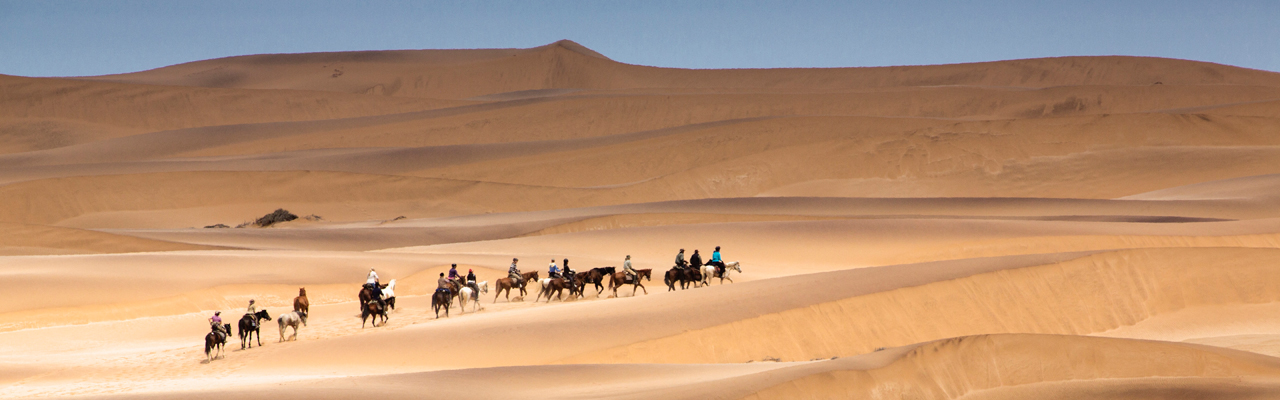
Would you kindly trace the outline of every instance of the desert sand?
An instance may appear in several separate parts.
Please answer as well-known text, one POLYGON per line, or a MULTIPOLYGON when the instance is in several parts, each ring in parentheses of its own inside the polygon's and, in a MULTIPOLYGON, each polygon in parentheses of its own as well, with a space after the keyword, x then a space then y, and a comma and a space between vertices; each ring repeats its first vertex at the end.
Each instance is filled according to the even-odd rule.
POLYGON ((569 40, 529 49, 431 50, 256 55, 200 61, 121 75, 60 78, 0 77, 0 397, 153 398, 607 398, 1136 399, 1169 398, 1259 399, 1280 397, 1280 74, 1201 62, 1143 57, 1067 57, 934 66, 812 69, 685 70, 622 64, 569 40), (454 262, 493 286, 516 256, 523 270, 546 272, 547 260, 568 258, 574 270, 620 265, 626 255, 655 274, 640 292, 587 289, 585 296, 537 301, 539 282, 524 297, 483 293, 480 309, 453 307, 438 319, 430 304, 437 277, 454 262), (275 320, 263 324, 261 344, 245 350, 233 336, 221 357, 207 360, 203 345, 213 311, 234 324, 251 298, 277 318, 304 286, 312 309, 296 340, 282 341, 275 320), (669 290, 662 280, 679 248, 709 256, 716 245, 742 268, 703 287, 669 290), (370 267, 396 284, 397 304, 385 325, 362 327, 356 294, 370 267), (313 219, 235 228, 280 208, 313 219))

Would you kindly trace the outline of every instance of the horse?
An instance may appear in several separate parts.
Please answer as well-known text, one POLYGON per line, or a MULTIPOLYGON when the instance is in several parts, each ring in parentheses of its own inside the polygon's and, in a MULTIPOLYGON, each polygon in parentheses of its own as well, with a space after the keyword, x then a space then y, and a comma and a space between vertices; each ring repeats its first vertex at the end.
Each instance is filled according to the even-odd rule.
MULTIPOLYGON (((364 311, 365 305, 369 300, 373 300, 374 298, 373 290, 366 286, 362 286, 362 288, 358 294, 358 298, 360 302, 362 312, 364 311)), ((386 290, 389 284, 379 284, 379 289, 386 290)))
MULTIPOLYGON (((510 301, 509 294, 511 289, 515 287, 510 277, 496 280, 495 287, 495 298, 494 303, 496 303, 497 297, 505 291, 507 300, 510 301)), ((517 288, 521 291, 518 298, 522 299, 527 293, 525 288, 529 282, 538 280, 538 270, 521 274, 523 280, 521 285, 517 288)))
POLYGON ((212 330, 205 336, 205 350, 207 361, 211 362, 212 359, 221 357, 225 357, 224 346, 228 340, 228 336, 227 332, 230 332, 230 324, 226 324, 224 327, 225 331, 218 331, 212 330), (212 356, 211 354, 215 352, 220 356, 212 356))
POLYGON ((432 306, 438 320, 439 317, 439 311, 443 308, 448 318, 449 314, 449 310, 453 297, 452 291, 447 289, 437 289, 432 296, 432 306))
POLYGON ((307 316, 306 312, 294 311, 282 315, 277 319, 280 331, 280 342, 285 341, 285 333, 288 326, 293 328, 292 340, 296 340, 300 321, 304 327, 306 324, 307 316))
POLYGON ((601 294, 605 288, 602 284, 604 276, 610 276, 615 273, 616 267, 610 266, 608 267, 594 268, 588 271, 581 273, 579 273, 575 280, 582 288, 579 292, 585 292, 585 287, 588 282, 594 284, 597 289, 597 297, 601 294))
POLYGON ((696 289, 700 280, 701 282, 701 275, 695 268, 684 268, 674 267, 667 271, 664 278, 664 282, 668 287, 670 291, 674 291, 677 281, 680 285, 681 289, 688 289, 689 284, 692 283, 696 289))
POLYGON ((295 312, 300 312, 304 314, 309 313, 309 302, 307 297, 305 288, 299 288, 299 296, 295 297, 293 304, 293 308, 295 312))
POLYGON ((372 323, 373 327, 378 327, 378 317, 381 316, 383 320, 383 325, 386 324, 388 317, 385 309, 383 309, 382 305, 375 300, 368 300, 364 307, 362 307, 362 330, 365 326, 365 323, 370 316, 372 316, 372 323))
POLYGON ((382 289, 382 298, 384 302, 387 306, 389 310, 395 310, 395 294, 394 290, 396 285, 396 278, 389 281, 386 287, 382 289))
POLYGON ((564 289, 569 288, 571 297, 575 294, 574 289, 570 286, 568 282, 561 278, 554 279, 545 280, 538 296, 535 300, 536 303, 544 294, 548 297, 548 304, 552 297, 552 292, 555 292, 556 298, 561 298, 564 289))
POLYGON ((715 266, 709 265, 702 265, 702 285, 709 285, 710 279, 714 277, 719 277, 721 285, 726 278, 732 283, 734 283, 732 279, 728 277, 730 271, 734 271, 741 273, 740 263, 737 261, 732 261, 730 262, 725 262, 725 272, 721 275, 717 274, 715 266))
MULTIPOLYGON (((459 304, 461 312, 465 313, 465 305, 469 299, 474 302, 475 306, 473 312, 478 311, 483 309, 479 300, 479 293, 469 286, 464 286, 460 291, 460 302, 459 304)), ((478 282, 477 285, 482 293, 487 293, 488 288, 487 281, 482 282, 478 282)))
MULTIPOLYGON (((636 269, 636 278, 633 283, 633 294, 635 296, 636 288, 643 289, 646 295, 648 290, 641 283, 641 278, 651 280, 651 269, 636 269)), ((617 297, 617 289, 623 285, 625 285, 626 272, 622 271, 610 275, 610 281, 609 285, 613 293, 613 297, 617 297)))
POLYGON ((252 315, 247 314, 239 320, 238 334, 242 342, 242 349, 245 349, 246 341, 250 349, 252 346, 252 339, 254 334, 257 334, 259 346, 262 346, 260 339, 260 321, 264 320, 268 321, 272 319, 265 309, 258 311, 252 315))

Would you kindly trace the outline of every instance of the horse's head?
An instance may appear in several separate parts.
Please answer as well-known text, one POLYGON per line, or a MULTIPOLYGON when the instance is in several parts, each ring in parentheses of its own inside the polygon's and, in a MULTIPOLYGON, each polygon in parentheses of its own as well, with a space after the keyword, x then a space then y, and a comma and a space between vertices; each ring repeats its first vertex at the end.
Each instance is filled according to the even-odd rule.
POLYGON ((258 319, 270 321, 272 319, 269 315, 267 311, 268 310, 263 309, 254 314, 258 319))
POLYGON ((306 292, 305 287, 303 287, 299 289, 299 296, 303 296, 304 297, 306 296, 306 292))
POLYGON ((299 318, 304 325, 308 324, 307 323, 307 313, 298 311, 300 312, 295 312, 298 314, 299 318))
POLYGON ((396 279, 392 279, 388 284, 387 289, 389 289, 394 290, 396 283, 396 279))
POLYGON ((742 271, 740 267, 740 263, 736 261, 726 265, 731 268, 737 272, 741 273, 742 271))
POLYGON ((637 270, 637 275, 641 276, 647 280, 651 280, 651 269, 644 269, 642 270, 637 270))
POLYGON ((487 293, 488 291, 488 281, 485 281, 477 283, 477 285, 480 289, 482 293, 487 293))

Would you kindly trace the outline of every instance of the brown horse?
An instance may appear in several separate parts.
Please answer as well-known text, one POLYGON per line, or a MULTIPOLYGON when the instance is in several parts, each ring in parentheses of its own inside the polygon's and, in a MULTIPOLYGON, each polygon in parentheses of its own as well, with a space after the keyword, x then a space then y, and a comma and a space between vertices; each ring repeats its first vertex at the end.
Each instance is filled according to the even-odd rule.
POLYGON ((386 311, 380 303, 375 300, 368 300, 362 308, 362 330, 371 315, 372 317, 372 323, 373 327, 378 327, 378 317, 381 316, 383 320, 381 324, 385 325, 388 318, 386 311))
POLYGON ((597 289, 597 297, 601 294, 605 288, 602 284, 604 276, 610 276, 615 273, 617 267, 609 266, 608 267, 594 268, 586 272, 580 273, 575 277, 575 282, 577 282, 580 287, 579 292, 584 294, 586 284, 590 283, 594 284, 597 289))
POLYGON ((554 292, 557 299, 562 297, 564 289, 568 288, 570 291, 570 297, 575 296, 575 290, 570 286, 568 282, 560 278, 550 279, 547 285, 542 288, 538 296, 535 300, 535 304, 544 294, 548 299, 548 304, 552 297, 552 292, 554 292))
POLYGON ((454 297, 453 291, 448 289, 437 289, 432 296, 432 306, 438 320, 440 310, 444 309, 447 318, 449 315, 449 308, 451 307, 451 303, 454 297))
POLYGON ((527 294, 526 287, 529 282, 534 281, 538 279, 538 270, 521 274, 523 282, 518 287, 513 284, 511 278, 502 278, 497 280, 495 284, 496 291, 494 303, 496 303, 499 294, 506 294, 506 299, 510 301, 509 295, 511 288, 518 288, 520 292, 518 298, 522 299, 527 294))
POLYGON ((293 304, 293 310, 301 313, 305 314, 309 313, 309 301, 308 301, 305 288, 299 288, 299 296, 295 297, 293 304))
MULTIPOLYGON (((228 340, 229 334, 222 332, 224 331, 210 330, 212 331, 205 336, 205 351, 207 358, 210 363, 213 358, 225 357, 224 350, 224 346, 228 340)), ((226 324, 223 326, 226 332, 231 332, 231 324, 226 324)))
POLYGON ((666 272, 664 282, 668 287, 670 291, 675 291, 675 283, 679 283, 681 289, 688 289, 691 282, 696 289, 701 279, 701 275, 695 268, 672 268, 666 272))
MULTIPOLYGON (((646 280, 651 280, 651 269, 636 269, 636 280, 630 283, 633 285, 633 296, 634 296, 637 288, 643 289, 647 296, 647 289, 641 283, 642 278, 646 280)), ((613 297, 617 297, 617 289, 623 285, 628 284, 625 282, 626 276, 626 271, 621 271, 610 275, 610 281, 609 285, 613 293, 613 297)))

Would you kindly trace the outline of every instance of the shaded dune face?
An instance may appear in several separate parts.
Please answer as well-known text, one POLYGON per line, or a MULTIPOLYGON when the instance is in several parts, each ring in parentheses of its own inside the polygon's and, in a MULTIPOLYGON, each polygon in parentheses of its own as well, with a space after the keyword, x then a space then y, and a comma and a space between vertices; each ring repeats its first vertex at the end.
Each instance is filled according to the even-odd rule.
POLYGON ((0 344, 0 397, 71 395, 177 398, 344 398, 356 392, 412 399, 427 391, 443 397, 1016 399, 1020 398, 1271 398, 1280 390, 1280 268, 1280 74, 1193 61, 1138 57, 1066 57, 933 66, 801 69, 686 70, 623 64, 569 40, 529 49, 421 50, 255 55, 200 61, 126 74, 71 78, 0 77, 0 344), (588 291, 583 298, 534 303, 540 283, 523 299, 481 294, 482 307, 437 320, 430 307, 437 277, 455 263, 493 285, 517 256, 524 271, 545 271, 546 260, 570 258, 575 270, 620 265, 625 254, 655 274, 644 290, 588 291), (250 298, 275 317, 290 310, 302 286, 312 309, 297 341, 276 341, 208 362, 199 345, 212 310, 232 322, 250 298), (667 291, 662 279, 677 249, 700 250, 705 261, 717 245, 742 268, 704 288, 667 291), (358 329, 356 291, 371 267, 396 282, 397 307, 383 327, 358 329), (281 207, 303 218, 259 228, 247 223, 281 207))

